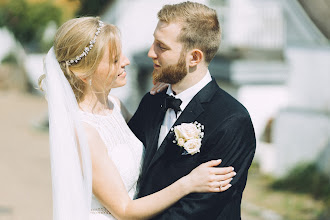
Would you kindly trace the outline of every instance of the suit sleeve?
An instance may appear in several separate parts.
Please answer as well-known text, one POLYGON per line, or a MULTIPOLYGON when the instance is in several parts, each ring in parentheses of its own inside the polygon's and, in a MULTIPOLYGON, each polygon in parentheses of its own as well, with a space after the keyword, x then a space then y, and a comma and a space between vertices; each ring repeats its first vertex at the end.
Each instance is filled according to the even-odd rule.
POLYGON ((148 94, 146 94, 141 101, 138 107, 138 108, 128 123, 128 125, 129 127, 138 139, 145 144, 145 137, 144 132, 145 130, 143 126, 145 125, 145 120, 144 116, 147 110, 145 104, 147 97, 148 94))
MULTIPOLYGON (((220 125, 210 136, 208 142, 207 140, 204 146, 204 152, 201 152, 202 163, 214 159, 222 159, 221 167, 233 166, 237 174, 233 179, 231 188, 224 192, 218 193, 193 193, 183 198, 170 208, 155 218, 161 220, 170 219, 174 219, 178 220, 183 219, 217 219, 220 215, 222 219, 228 219, 225 212, 233 212, 232 207, 240 207, 241 198, 246 182, 249 167, 250 167, 254 154, 256 145, 253 126, 249 116, 244 116, 230 117, 225 123, 220 125)), ((239 217, 240 213, 237 214, 239 217)))

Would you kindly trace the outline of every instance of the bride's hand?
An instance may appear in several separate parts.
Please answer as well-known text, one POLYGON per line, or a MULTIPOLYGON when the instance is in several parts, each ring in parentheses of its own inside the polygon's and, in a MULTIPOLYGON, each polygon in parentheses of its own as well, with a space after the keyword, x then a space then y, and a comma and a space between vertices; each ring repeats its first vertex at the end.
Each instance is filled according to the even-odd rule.
POLYGON ((160 92, 163 91, 168 88, 169 84, 160 82, 156 82, 152 88, 150 92, 150 94, 155 95, 155 94, 160 92))
POLYGON ((236 174, 233 167, 217 167, 221 162, 221 160, 213 160, 208 162, 207 162, 200 165, 189 173, 185 178, 187 185, 185 186, 190 186, 190 192, 221 192, 225 191, 231 187, 230 183, 233 178, 236 174))

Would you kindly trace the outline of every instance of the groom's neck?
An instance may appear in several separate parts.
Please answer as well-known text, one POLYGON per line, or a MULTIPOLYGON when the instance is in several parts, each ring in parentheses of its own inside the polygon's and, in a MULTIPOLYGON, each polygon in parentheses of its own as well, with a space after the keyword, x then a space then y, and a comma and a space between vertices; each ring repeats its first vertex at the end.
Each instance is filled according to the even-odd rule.
POLYGON ((192 71, 190 70, 186 76, 179 82, 175 84, 172 84, 171 87, 172 91, 176 94, 178 94, 193 86, 203 79, 207 72, 207 66, 205 67, 199 67, 192 71))

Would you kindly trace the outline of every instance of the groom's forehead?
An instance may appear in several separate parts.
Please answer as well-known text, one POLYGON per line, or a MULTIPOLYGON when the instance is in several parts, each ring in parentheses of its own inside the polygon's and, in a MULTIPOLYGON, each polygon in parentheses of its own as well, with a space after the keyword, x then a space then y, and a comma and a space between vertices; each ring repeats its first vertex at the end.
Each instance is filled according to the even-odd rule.
POLYGON ((159 21, 153 35, 154 35, 154 38, 165 43, 165 41, 177 41, 178 36, 180 33, 181 29, 181 25, 178 23, 173 23, 175 22, 169 23, 159 21))
POLYGON ((171 29, 177 30, 181 30, 182 26, 182 22, 176 21, 167 22, 163 21, 158 21, 156 28, 156 30, 159 29, 166 29, 173 30, 171 29))

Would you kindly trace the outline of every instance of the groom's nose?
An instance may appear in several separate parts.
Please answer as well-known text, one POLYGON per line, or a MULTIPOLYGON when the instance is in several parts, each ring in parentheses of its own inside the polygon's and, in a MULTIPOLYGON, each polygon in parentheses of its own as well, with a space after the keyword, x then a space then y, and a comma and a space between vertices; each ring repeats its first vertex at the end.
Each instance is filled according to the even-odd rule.
POLYGON ((157 57, 157 56, 154 49, 154 43, 153 43, 150 48, 148 53, 148 57, 153 58, 151 59, 156 59, 157 57))

